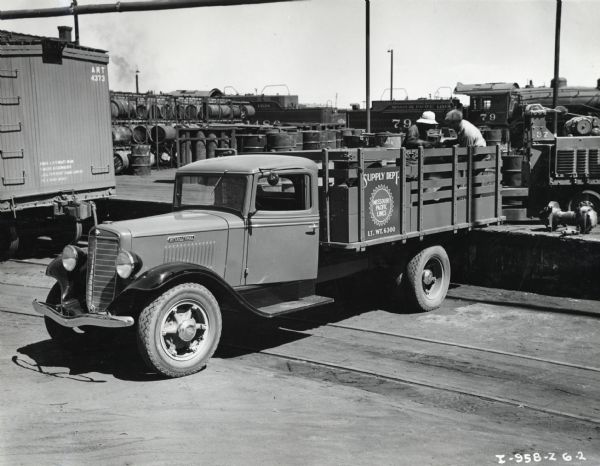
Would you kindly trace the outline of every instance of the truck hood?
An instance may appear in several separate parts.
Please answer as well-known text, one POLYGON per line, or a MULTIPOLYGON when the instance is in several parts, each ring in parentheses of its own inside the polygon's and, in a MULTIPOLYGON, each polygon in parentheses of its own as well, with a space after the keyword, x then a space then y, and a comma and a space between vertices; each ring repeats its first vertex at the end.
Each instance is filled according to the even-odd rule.
POLYGON ((231 221, 237 220, 236 224, 241 221, 240 218, 232 214, 218 211, 178 211, 171 213, 131 220, 119 221, 112 223, 105 223, 101 225, 102 229, 112 231, 122 236, 126 235, 134 238, 175 234, 179 235, 189 233, 208 231, 228 230, 231 221))

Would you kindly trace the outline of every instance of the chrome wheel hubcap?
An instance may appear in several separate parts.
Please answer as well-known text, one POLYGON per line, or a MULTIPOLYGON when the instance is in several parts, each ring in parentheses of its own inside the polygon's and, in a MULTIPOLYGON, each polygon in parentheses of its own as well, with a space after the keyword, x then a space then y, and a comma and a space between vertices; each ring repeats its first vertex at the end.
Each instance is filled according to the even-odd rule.
POLYGON ((204 309, 195 302, 190 300, 183 300, 173 305, 165 315, 161 324, 161 345, 166 354, 170 357, 176 360, 181 361, 189 360, 198 354, 206 344, 205 336, 209 333, 209 324, 208 317, 204 309))

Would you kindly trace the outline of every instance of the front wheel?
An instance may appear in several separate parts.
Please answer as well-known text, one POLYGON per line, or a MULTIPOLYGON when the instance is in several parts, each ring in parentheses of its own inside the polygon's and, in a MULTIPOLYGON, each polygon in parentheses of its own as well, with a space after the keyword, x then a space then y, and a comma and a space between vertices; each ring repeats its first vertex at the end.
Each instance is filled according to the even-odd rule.
POLYGON ((148 366, 157 372, 168 377, 180 377, 194 373, 202 369, 215 351, 221 335, 222 321, 219 305, 211 292, 204 286, 194 283, 184 283, 168 290, 151 303, 141 312, 138 322, 138 346, 142 356, 148 366))
POLYGON ((409 261, 406 269, 408 282, 408 296, 414 307, 422 311, 427 312, 435 309, 439 307, 445 299, 450 283, 450 262, 447 254, 443 247, 439 246, 432 246, 421 251, 409 261))

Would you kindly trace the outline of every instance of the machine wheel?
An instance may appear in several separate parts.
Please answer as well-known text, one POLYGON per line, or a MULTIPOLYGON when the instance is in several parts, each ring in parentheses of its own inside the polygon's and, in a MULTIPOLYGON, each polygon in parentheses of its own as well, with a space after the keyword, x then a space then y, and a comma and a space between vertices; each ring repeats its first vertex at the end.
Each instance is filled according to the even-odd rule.
POLYGON ((578 207, 580 203, 584 201, 588 201, 592 203, 593 207, 596 212, 600 213, 600 195, 598 192, 590 190, 585 190, 575 194, 569 201, 568 206, 568 211, 574 211, 578 207))
POLYGON ((11 225, 9 226, 0 228, 0 260, 5 260, 14 257, 18 249, 19 245, 19 237, 15 225, 11 225))
POLYGON ((450 283, 450 262, 447 254, 443 247, 439 246, 433 246, 423 250, 411 259, 407 265, 406 271, 407 275, 408 297, 413 305, 418 309, 425 312, 433 310, 439 307, 445 299, 450 283))
POLYGON ((139 316, 137 337, 139 349, 146 363, 150 368, 167 377, 179 377, 195 373, 203 368, 216 349, 221 335, 222 323, 220 308, 213 294, 204 286, 194 283, 185 283, 169 289, 146 307, 139 316))

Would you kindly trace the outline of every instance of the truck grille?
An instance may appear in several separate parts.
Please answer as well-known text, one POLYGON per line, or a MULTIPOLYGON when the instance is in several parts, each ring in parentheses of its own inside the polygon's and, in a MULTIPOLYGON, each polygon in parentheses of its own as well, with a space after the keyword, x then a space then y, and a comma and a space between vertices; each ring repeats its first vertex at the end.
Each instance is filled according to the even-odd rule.
POLYGON ((86 301, 90 312, 101 312, 105 310, 114 298, 116 290, 117 278, 115 266, 119 245, 118 237, 104 231, 96 230, 96 234, 90 234, 88 241, 88 268, 86 301))

